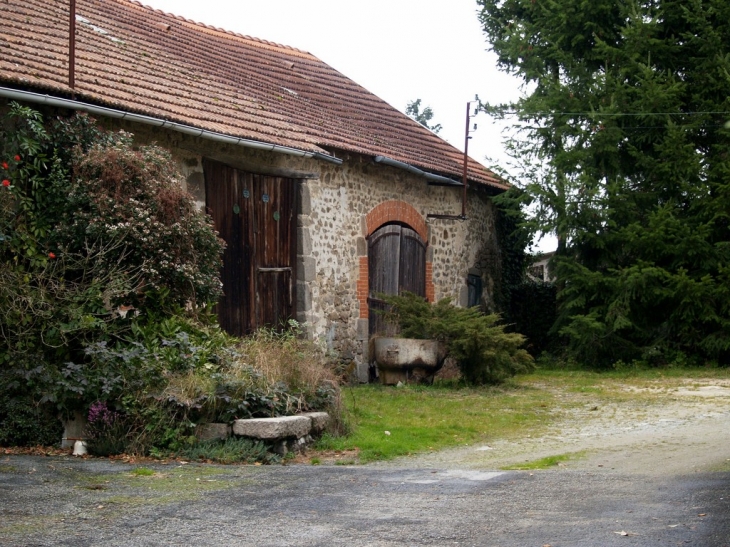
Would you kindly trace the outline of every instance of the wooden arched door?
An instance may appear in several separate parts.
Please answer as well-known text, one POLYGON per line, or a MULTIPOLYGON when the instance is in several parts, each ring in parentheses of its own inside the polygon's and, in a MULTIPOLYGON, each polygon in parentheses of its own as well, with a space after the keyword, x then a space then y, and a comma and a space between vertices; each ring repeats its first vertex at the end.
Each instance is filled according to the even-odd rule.
POLYGON ((371 234, 368 241, 369 304, 369 336, 377 334, 393 334, 377 311, 385 309, 385 302, 377 296, 380 294, 395 295, 406 291, 425 297, 425 287, 426 245, 417 232, 408 226, 397 224, 386 224, 371 234))

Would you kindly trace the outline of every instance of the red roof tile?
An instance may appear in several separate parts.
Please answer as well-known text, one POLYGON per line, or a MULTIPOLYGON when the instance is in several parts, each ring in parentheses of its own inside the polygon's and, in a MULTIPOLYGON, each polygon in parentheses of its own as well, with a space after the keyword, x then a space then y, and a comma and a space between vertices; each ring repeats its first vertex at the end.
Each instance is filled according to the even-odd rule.
MULTIPOLYGON (((374 156, 382 155, 431 172, 460 179, 463 167, 463 153, 309 53, 292 48, 202 25, 128 0, 77 0, 76 66, 74 91, 76 99, 239 137, 320 153, 348 151, 374 156)), ((41 0, 6 0, 0 42, 0 81, 23 88, 65 96, 72 94, 68 84, 68 2, 41 0)), ((482 165, 469 158, 469 180, 504 189, 505 183, 482 165)))

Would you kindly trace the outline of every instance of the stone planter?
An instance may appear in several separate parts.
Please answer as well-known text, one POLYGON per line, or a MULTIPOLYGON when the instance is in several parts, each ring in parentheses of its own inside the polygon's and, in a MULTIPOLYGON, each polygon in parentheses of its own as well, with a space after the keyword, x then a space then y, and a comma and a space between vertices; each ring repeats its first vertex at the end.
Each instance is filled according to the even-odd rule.
POLYGON ((374 339, 374 355, 377 365, 381 382, 385 385, 394 385, 400 382, 406 383, 410 382, 429 383, 433 381, 433 376, 443 365, 446 355, 446 350, 443 344, 434 340, 411 339, 401 338, 383 338, 374 339))

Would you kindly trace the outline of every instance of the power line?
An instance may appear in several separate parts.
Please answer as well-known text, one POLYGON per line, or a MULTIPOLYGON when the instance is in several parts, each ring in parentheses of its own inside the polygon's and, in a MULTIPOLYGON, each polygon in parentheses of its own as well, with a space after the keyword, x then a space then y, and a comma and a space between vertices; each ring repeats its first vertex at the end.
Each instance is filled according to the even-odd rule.
POLYGON ((551 111, 539 112, 521 113, 517 111, 499 112, 500 115, 517 115, 540 116, 554 115, 577 116, 602 116, 606 117, 637 116, 663 116, 672 115, 670 116, 680 115, 684 116, 691 115, 721 115, 730 116, 730 111, 714 111, 680 112, 631 112, 621 113, 599 112, 561 112, 551 111))

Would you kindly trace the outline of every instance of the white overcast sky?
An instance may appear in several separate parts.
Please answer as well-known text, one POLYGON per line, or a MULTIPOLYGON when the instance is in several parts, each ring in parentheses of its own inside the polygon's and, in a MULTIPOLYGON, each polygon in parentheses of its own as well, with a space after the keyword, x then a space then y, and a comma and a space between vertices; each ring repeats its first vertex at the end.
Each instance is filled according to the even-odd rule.
MULTIPOLYGON (((475 0, 140 0, 143 4, 199 22, 308 51, 403 112, 409 101, 420 98, 423 106, 430 106, 435 114, 432 122, 444 126, 439 135, 462 151, 464 144, 466 102, 474 99, 476 93, 484 101, 495 103, 516 99, 520 92, 519 81, 496 69, 496 56, 491 52, 480 27, 475 0)), ((502 147, 502 128, 483 113, 472 121, 479 125, 469 144, 469 155, 487 166, 508 163, 502 147)))

